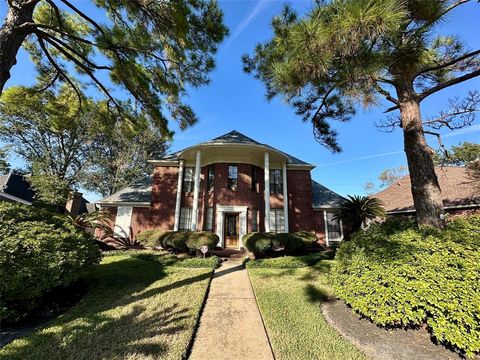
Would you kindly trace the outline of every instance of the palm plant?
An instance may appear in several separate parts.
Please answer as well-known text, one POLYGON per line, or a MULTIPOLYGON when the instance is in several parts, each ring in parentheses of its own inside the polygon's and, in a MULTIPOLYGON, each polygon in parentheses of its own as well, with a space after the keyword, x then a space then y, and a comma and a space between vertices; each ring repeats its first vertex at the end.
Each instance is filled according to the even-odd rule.
POLYGON ((384 218, 386 214, 383 202, 379 199, 374 197, 353 195, 351 197, 349 194, 348 198, 339 210, 333 219, 340 220, 340 219, 351 227, 351 232, 355 232, 367 225, 368 220, 373 220, 377 218, 384 218))
POLYGON ((103 230, 107 234, 111 234, 112 232, 110 225, 110 214, 106 212, 101 210, 97 210, 89 213, 83 213, 76 216, 72 216, 71 214, 67 214, 67 218, 70 220, 73 225, 85 231, 98 229, 103 230))

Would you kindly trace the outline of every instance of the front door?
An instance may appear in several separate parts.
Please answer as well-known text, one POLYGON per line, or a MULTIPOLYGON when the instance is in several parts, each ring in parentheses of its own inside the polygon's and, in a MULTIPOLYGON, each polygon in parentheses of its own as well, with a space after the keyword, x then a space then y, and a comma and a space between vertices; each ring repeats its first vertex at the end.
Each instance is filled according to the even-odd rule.
POLYGON ((238 248, 239 244, 238 228, 239 220, 239 214, 231 214, 227 213, 225 216, 225 233, 224 238, 225 242, 225 247, 230 248, 238 248))

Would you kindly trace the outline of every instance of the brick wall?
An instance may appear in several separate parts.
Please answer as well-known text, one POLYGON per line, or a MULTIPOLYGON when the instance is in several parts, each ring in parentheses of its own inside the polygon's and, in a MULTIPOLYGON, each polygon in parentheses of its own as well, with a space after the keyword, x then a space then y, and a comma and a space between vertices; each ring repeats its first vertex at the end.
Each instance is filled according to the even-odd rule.
POLYGON ((323 245, 326 245, 325 224, 324 215, 324 211, 322 210, 314 210, 313 213, 314 226, 315 234, 317 238, 319 243, 323 245))
MULTIPOLYGON (((215 169, 214 189, 210 192, 207 186, 208 165, 201 169, 201 177, 199 199, 199 206, 198 229, 203 231, 206 227, 206 212, 208 207, 213 207, 213 232, 216 228, 216 205, 247 206, 249 210, 247 214, 247 231, 252 232, 252 209, 258 209, 258 231, 265 231, 264 224, 264 169, 257 167, 257 174, 258 184, 256 190, 252 192, 252 183, 251 176, 253 167, 249 164, 238 164, 238 179, 236 191, 227 189, 228 173, 228 163, 217 163, 213 165, 215 169)), ((152 190, 152 206, 148 208, 140 207, 134 207, 132 215, 131 227, 134 236, 144 229, 156 229, 173 230, 174 224, 178 171, 178 167, 156 167, 154 171, 152 190)), ((312 207, 312 189, 310 171, 306 170, 287 170, 289 206, 289 226, 290 232, 299 231, 315 231, 317 228, 312 207)), ((283 209, 283 194, 271 194, 270 199, 270 209, 283 209)), ((193 207, 193 192, 182 193, 182 207, 193 207)), ((113 219, 115 219, 116 208, 106 208, 114 210, 113 219)))
POLYGON ((314 231, 314 224, 312 202, 312 187, 310 171, 306 170, 291 170, 287 172, 288 185, 289 201, 289 216, 290 232, 303 231, 314 231))

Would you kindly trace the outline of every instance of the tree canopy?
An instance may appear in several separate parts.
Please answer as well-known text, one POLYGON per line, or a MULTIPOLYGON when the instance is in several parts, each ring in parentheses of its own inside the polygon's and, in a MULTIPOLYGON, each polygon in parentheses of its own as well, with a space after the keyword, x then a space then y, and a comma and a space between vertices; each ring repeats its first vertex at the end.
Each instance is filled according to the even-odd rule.
POLYGON ((268 98, 279 96, 294 108, 303 119, 312 123, 316 140, 329 149, 336 152, 341 150, 336 131, 331 126, 330 120, 349 121, 359 106, 384 106, 387 102, 386 113, 399 110, 400 114, 391 118, 386 127, 401 126, 404 137, 404 145, 412 183, 412 192, 419 222, 425 225, 444 226, 441 192, 434 170, 432 151, 426 142, 425 135, 443 127, 456 128, 473 123, 480 97, 476 91, 470 92, 465 100, 452 101, 450 111, 442 112, 439 117, 422 119, 420 104, 426 98, 444 89, 480 75, 480 50, 470 50, 455 36, 438 32, 438 26, 459 6, 475 2, 471 0, 442 1, 438 0, 334 0, 316 2, 311 11, 301 18, 288 6, 272 21, 273 37, 269 41, 257 45, 252 55, 243 56, 244 69, 265 83, 268 98), (451 125, 459 115, 464 115, 461 122, 451 125))
POLYGON ((8 9, 5 20, 0 30, 0 95, 9 76, 18 50, 22 46, 29 52, 38 72, 37 89, 42 90, 58 84, 66 84, 72 88, 81 102, 85 89, 94 89, 106 99, 107 109, 124 119, 134 120, 125 113, 120 99, 125 100, 125 96, 136 104, 151 120, 162 136, 167 138, 173 135, 168 125, 168 117, 176 120, 182 129, 197 121, 194 112, 183 100, 189 87, 196 87, 209 83, 208 74, 214 67, 214 53, 228 31, 223 24, 223 15, 215 0, 144 1, 140 0, 117 0, 111 1, 93 0, 76 4, 68 0, 7 0, 8 9), (87 3, 93 5, 84 10, 80 5, 87 3))

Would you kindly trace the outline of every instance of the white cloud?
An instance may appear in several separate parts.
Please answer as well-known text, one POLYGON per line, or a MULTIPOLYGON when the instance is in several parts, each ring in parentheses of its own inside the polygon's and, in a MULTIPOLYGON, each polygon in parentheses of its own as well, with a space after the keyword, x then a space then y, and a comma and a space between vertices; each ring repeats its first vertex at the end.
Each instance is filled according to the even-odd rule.
POLYGON ((265 0, 259 0, 257 3, 248 15, 244 17, 240 23, 233 32, 230 38, 228 39, 227 46, 237 37, 238 37, 243 30, 250 25, 251 22, 267 7, 268 3, 273 1, 265 0))
POLYGON ((337 161, 328 163, 319 164, 318 166, 323 166, 340 164, 355 161, 369 159, 383 157, 403 153, 403 151, 392 151, 394 152, 389 152, 377 154, 368 155, 364 156, 347 159, 337 161))

